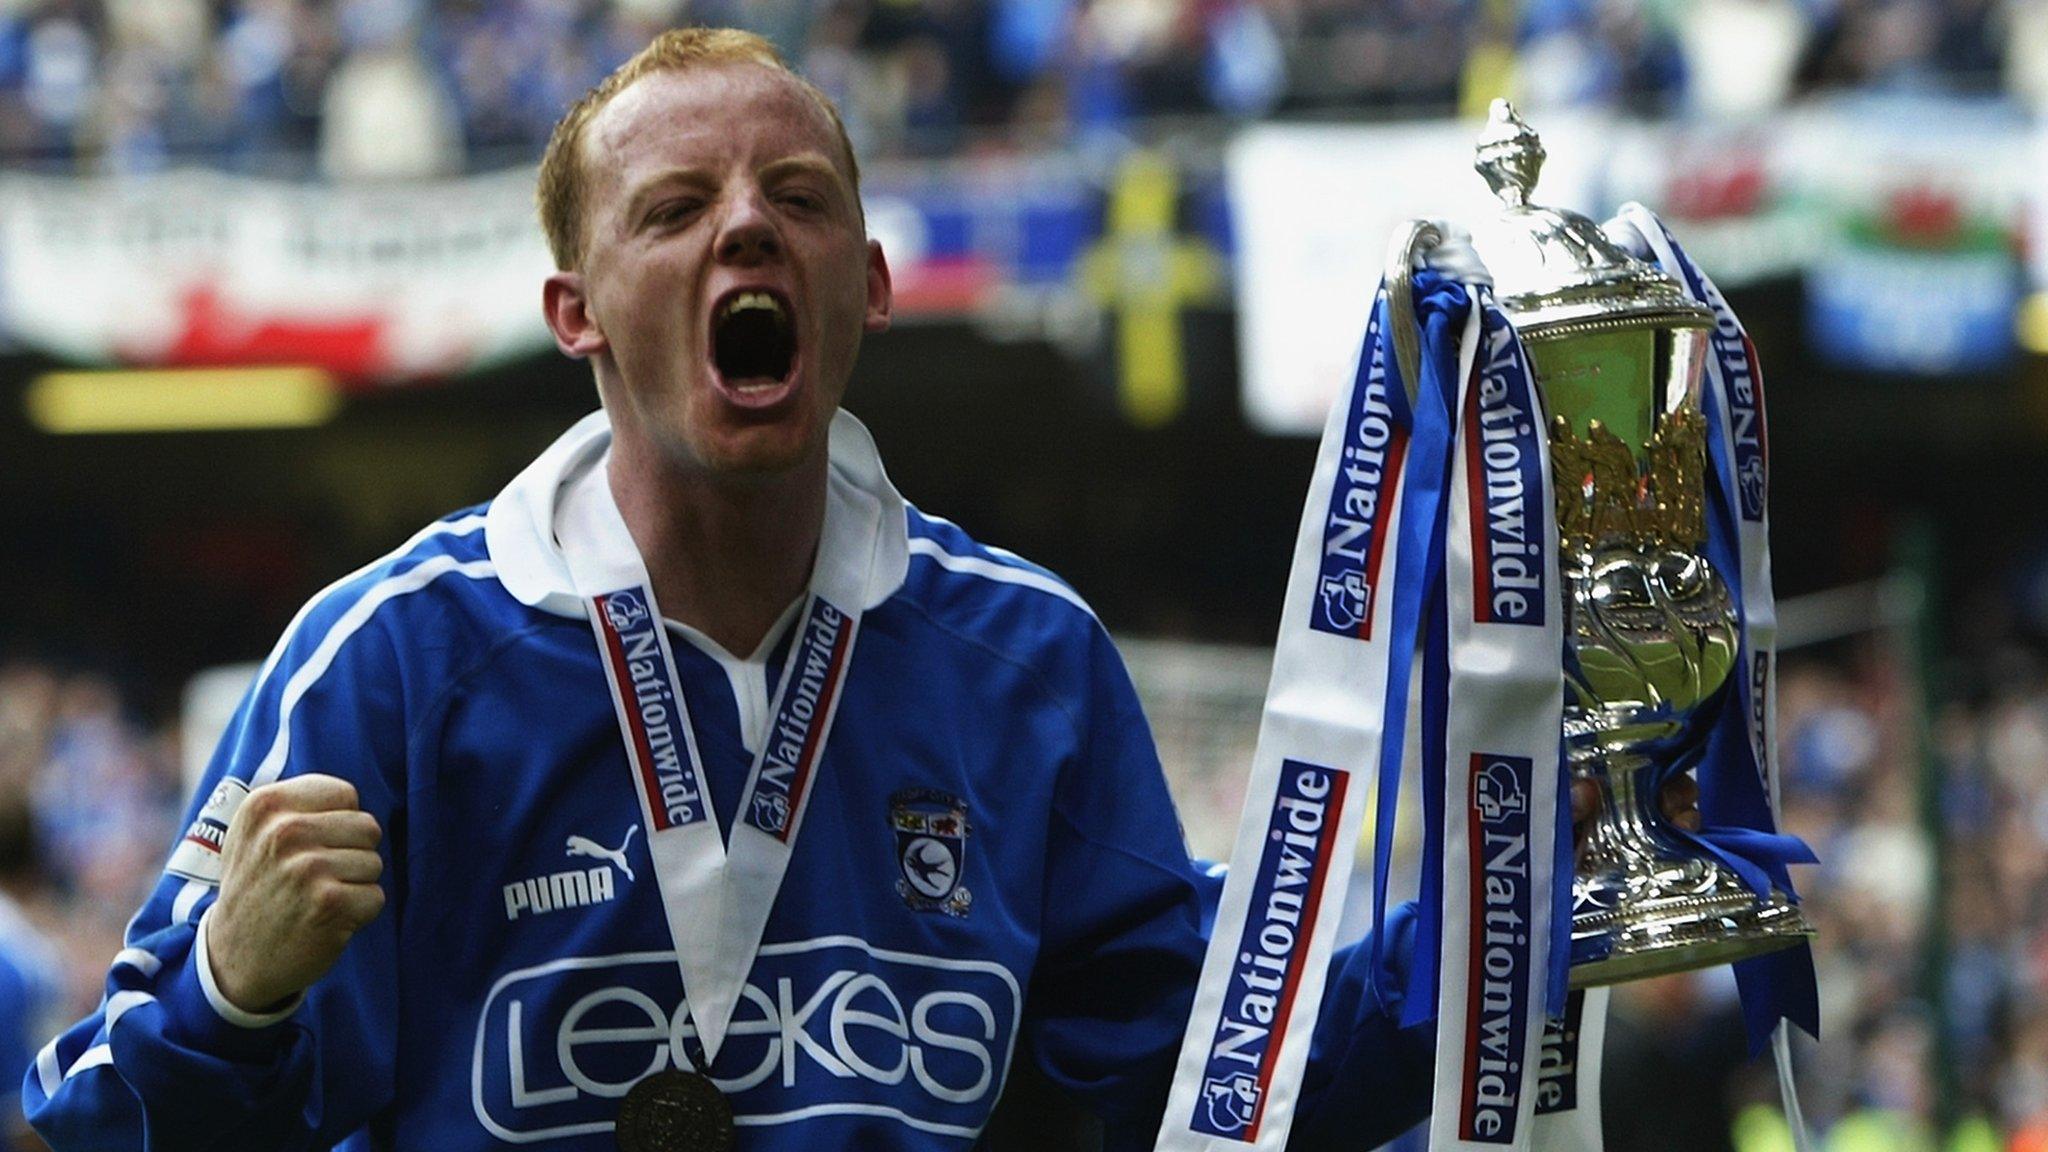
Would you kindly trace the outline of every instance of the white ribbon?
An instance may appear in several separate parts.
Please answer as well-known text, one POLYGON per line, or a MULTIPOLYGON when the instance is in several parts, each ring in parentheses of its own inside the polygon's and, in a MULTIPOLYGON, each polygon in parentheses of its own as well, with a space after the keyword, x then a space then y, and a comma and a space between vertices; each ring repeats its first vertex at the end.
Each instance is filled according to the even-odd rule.
POLYGON ((585 505, 561 524, 560 541, 578 596, 586 602, 626 746, 630 781, 649 831, 648 845, 693 1024, 708 1063, 717 1056, 783 879, 836 711, 879 551, 881 502, 851 485, 831 483, 816 565, 773 707, 770 729, 758 750, 734 820, 729 847, 721 837, 668 637, 645 565, 613 498, 600 464, 598 474, 586 478, 585 505))
POLYGON ((1402 480, 1409 425, 1394 410, 1408 405, 1377 336, 1384 298, 1375 303, 1360 371, 1327 420, 1297 539, 1276 652, 1239 833, 1156 1146, 1162 1152, 1284 1147, 1296 1104, 1371 779, 1379 758, 1389 668, 1402 480))
POLYGON ((1458 412, 1444 540, 1449 679, 1444 718, 1442 941, 1439 975, 1437 1066, 1430 1145, 1434 1152, 1529 1148, 1548 998, 1559 812, 1563 626, 1547 427, 1528 361, 1511 326, 1476 286, 1460 349, 1458 412))
MULTIPOLYGON (((1761 379, 1754 350, 1742 326, 1711 279, 1676 250, 1655 214, 1633 201, 1623 206, 1616 219, 1639 236, 1657 264, 1675 277, 1697 283, 1696 297, 1714 313, 1713 353, 1707 359, 1706 384, 1719 398, 1719 434, 1735 469, 1736 524, 1741 568, 1744 651, 1749 655, 1740 692, 1753 751, 1774 822, 1782 828, 1775 737, 1776 618, 1769 549, 1768 464, 1761 379)), ((1806 1152, 1811 1143, 1797 1099, 1791 1057, 1789 1023, 1781 1019, 1774 1030, 1772 1047, 1787 1119, 1798 1152, 1806 1152)))
POLYGON ((1572 992, 1564 1017, 1550 1021, 1544 1036, 1532 1147, 1547 1152, 1604 1152, 1601 1099, 1604 1040, 1610 991, 1606 986, 1572 992))

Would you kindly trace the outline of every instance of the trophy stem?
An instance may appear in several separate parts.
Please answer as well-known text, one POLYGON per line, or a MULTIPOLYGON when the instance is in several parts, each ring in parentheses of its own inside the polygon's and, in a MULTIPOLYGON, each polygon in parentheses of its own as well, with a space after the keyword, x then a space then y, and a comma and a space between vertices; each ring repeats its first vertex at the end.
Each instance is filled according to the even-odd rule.
POLYGON ((1664 817, 1657 806, 1657 780, 1647 756, 1610 753, 1576 769, 1600 788, 1602 808, 1580 849, 1574 883, 1571 985, 1585 987, 1645 978, 1737 961, 1797 944, 1812 934, 1802 915, 1780 891, 1761 896, 1715 858, 1698 853, 1664 817))
POLYGON ((1634 874, 1650 872, 1669 885, 1702 879, 1690 865, 1699 863, 1667 829, 1667 825, 1656 805, 1655 789, 1642 786, 1651 761, 1644 757, 1625 754, 1613 756, 1584 773, 1600 790, 1600 810, 1580 855, 1580 871, 1619 869, 1634 874))

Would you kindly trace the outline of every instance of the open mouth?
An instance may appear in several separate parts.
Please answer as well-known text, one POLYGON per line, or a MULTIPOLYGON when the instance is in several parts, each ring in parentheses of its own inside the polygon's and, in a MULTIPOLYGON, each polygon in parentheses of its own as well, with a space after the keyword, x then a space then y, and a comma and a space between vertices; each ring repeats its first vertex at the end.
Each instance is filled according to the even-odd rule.
POLYGON ((712 336, 713 361, 724 385, 737 392, 763 391, 784 384, 791 375, 797 355, 797 341, 788 306, 776 293, 749 289, 732 294, 721 303, 714 314, 712 336))

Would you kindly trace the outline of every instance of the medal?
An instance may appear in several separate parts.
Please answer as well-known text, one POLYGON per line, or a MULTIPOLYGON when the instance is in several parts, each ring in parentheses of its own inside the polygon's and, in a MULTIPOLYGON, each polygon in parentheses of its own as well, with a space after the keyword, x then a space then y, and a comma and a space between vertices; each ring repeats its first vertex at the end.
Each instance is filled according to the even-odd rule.
POLYGON ((734 1142, 734 1122, 731 1107, 723 1092, 706 1075, 672 1069, 650 1075, 632 1086, 622 1104, 614 1127, 619 1152, 729 1152, 734 1142))

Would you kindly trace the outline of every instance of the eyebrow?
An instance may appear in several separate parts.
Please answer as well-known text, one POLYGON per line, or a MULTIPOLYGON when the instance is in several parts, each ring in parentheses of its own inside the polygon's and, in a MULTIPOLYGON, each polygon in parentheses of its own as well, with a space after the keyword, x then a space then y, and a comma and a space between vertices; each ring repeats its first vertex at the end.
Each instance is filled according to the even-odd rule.
POLYGON ((837 166, 824 156, 815 152, 806 152, 774 161, 764 167, 763 172, 764 177, 771 178, 800 173, 828 176, 836 184, 843 182, 844 178, 837 166))
MULTIPOLYGON (((629 228, 643 216, 651 200, 677 185, 704 187, 716 182, 709 170, 699 167, 676 167, 663 170, 646 179, 629 195, 623 219, 629 228)), ((809 151, 771 161, 760 170, 763 180, 773 180, 798 175, 811 175, 823 177, 845 196, 851 198, 845 179, 838 166, 821 153, 809 151)))
POLYGON ((629 228, 643 216, 649 202, 663 192, 679 184, 700 187, 711 184, 711 178, 705 169, 693 168, 668 168, 642 182, 629 197, 623 219, 629 228))

